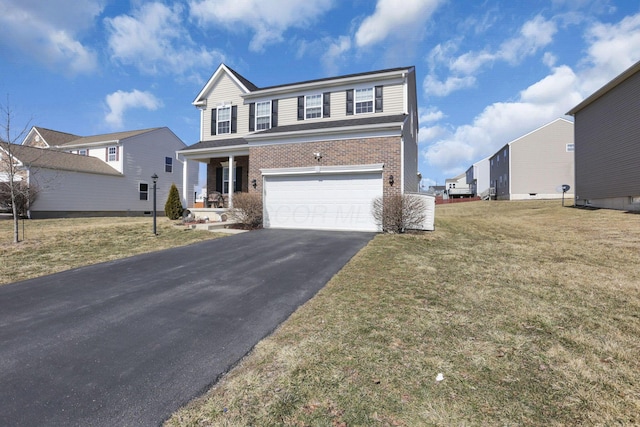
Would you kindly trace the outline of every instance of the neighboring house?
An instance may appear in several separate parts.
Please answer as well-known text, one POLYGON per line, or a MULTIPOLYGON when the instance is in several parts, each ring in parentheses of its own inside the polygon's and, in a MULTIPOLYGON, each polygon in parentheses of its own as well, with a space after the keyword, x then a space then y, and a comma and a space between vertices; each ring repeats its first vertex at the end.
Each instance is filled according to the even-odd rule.
POLYGON ((573 149, 574 125, 570 121, 560 118, 541 127, 507 144, 489 158, 489 175, 491 188, 495 190, 495 195, 498 200, 551 199, 564 197, 560 186, 565 184, 570 185, 571 189, 565 196, 573 197, 574 166, 573 149))
POLYGON ((38 193, 37 199, 30 207, 30 217, 35 218, 93 216, 147 215, 152 211, 153 182, 151 176, 158 175, 156 198, 158 210, 163 211, 171 184, 190 190, 182 195, 184 207, 193 203, 194 195, 193 186, 197 178, 197 169, 194 164, 189 174, 183 160, 179 159, 175 152, 187 146, 169 129, 164 127, 83 137, 33 126, 21 145, 12 145, 10 149, 19 163, 21 174, 38 193))
POLYGON ((200 142, 178 152, 186 158, 207 163, 207 189, 223 194, 226 206, 233 206, 234 191, 262 195, 265 227, 378 231, 379 227, 372 214, 372 201, 376 198, 418 191, 417 149, 418 127, 415 67, 404 67, 260 88, 222 63, 193 102, 201 114, 200 142))
POLYGON ((445 179, 445 187, 446 189, 444 199, 468 198, 473 196, 472 188, 470 186, 467 182, 467 173, 463 173, 453 178, 445 179))
POLYGON ((472 196, 476 196, 480 197, 484 200, 489 198, 491 196, 490 189, 490 179, 489 175, 490 171, 489 165, 490 165, 489 157, 488 157, 473 164, 466 172, 466 182, 470 189, 472 196))
POLYGON ((640 60, 583 101, 566 114, 575 116, 575 198, 577 206, 588 206, 635 211, 640 211, 640 103, 640 60))

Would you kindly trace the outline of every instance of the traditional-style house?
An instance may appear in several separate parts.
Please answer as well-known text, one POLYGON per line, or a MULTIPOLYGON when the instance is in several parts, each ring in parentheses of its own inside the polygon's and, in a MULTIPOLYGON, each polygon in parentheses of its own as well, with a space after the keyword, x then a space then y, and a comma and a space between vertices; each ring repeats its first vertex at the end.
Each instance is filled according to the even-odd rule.
POLYGON ((260 195, 264 203, 264 227, 379 231, 372 213, 372 201, 377 198, 418 191, 417 148, 418 123, 415 67, 405 67, 298 82, 260 88, 222 63, 192 102, 200 111, 201 125, 199 142, 178 152, 187 159, 207 164, 207 189, 223 195, 225 207, 232 206, 234 192, 246 192, 260 195))

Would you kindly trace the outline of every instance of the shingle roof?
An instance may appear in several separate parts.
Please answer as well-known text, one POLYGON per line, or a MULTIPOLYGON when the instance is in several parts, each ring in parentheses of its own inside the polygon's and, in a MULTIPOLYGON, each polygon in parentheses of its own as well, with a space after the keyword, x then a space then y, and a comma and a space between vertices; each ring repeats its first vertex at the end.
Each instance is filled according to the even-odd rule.
POLYGON ((64 144, 82 137, 77 135, 72 134, 34 126, 34 128, 42 137, 46 141, 48 145, 52 146, 64 144))
POLYGON ((205 141, 201 141, 195 144, 185 148, 180 151, 195 150, 209 148, 223 147, 239 145, 244 145, 249 144, 247 140, 243 138, 232 138, 228 139, 216 140, 205 141))
POLYGON ((331 121, 327 120, 311 121, 302 121, 298 124, 274 127, 260 132, 258 134, 270 134, 288 132, 335 128, 370 125, 390 123, 402 123, 407 116, 404 114, 400 114, 396 115, 391 115, 387 116, 375 115, 362 118, 357 118, 341 120, 335 120, 331 121))
POLYGON ((116 141, 153 131, 162 128, 156 127, 157 128, 152 128, 137 130, 118 132, 106 134, 96 135, 84 137, 76 137, 76 139, 64 142, 57 144, 53 144, 49 143, 50 146, 54 146, 77 145, 100 142, 116 141))
POLYGON ((227 66, 226 67, 236 76, 234 77, 238 78, 249 91, 254 91, 259 89, 257 86, 247 79, 231 68, 227 66))
POLYGON ((0 141, 0 148, 11 151, 14 157, 22 162, 25 166, 50 169, 90 173, 107 175, 122 176, 122 174, 101 160, 94 157, 68 153, 55 150, 45 149, 14 144, 9 145, 0 141))

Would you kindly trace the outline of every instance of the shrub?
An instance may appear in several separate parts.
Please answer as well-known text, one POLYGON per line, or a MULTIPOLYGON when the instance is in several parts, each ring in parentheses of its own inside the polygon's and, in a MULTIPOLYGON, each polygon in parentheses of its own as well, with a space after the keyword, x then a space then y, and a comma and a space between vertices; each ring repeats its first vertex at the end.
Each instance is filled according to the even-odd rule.
POLYGON ((374 218, 379 225, 381 225, 383 231, 391 233, 403 233, 407 230, 412 229, 420 229, 426 218, 427 213, 423 202, 418 195, 404 194, 402 195, 392 195, 385 198, 379 197, 374 200, 372 209, 374 218))
POLYGON ((167 200, 165 204, 165 214, 169 219, 174 220, 179 219, 182 215, 183 209, 180 198, 179 192, 175 184, 172 184, 169 193, 167 200))
POLYGON ((260 194, 256 193, 240 193, 234 194, 233 201, 233 210, 230 211, 230 217, 240 223, 247 229, 256 229, 262 227, 263 213, 262 198, 260 194))

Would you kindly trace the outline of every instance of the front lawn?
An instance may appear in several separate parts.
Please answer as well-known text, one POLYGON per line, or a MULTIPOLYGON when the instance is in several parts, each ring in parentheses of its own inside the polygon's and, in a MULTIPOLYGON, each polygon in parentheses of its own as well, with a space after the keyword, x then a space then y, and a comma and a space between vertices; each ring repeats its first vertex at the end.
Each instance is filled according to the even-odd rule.
POLYGON ((545 425, 640 425, 640 246, 640 216, 616 211, 562 208, 559 202, 474 202, 436 207, 436 232, 422 234, 379 235, 324 288, 203 396, 176 413, 166 424, 170 426, 222 425, 237 426, 290 426, 545 425))

